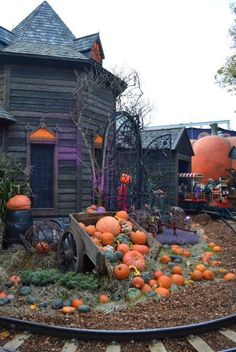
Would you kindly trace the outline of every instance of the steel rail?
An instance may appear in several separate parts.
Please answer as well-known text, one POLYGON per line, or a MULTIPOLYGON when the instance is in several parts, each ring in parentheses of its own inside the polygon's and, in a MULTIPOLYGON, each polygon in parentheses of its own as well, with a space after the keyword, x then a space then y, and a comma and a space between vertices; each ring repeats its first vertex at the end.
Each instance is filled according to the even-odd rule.
POLYGON ((88 329, 70 328, 62 326, 56 326, 34 322, 8 317, 0 317, 0 326, 11 329, 27 331, 35 333, 58 337, 73 338, 84 340, 114 341, 126 341, 130 340, 139 341, 161 339, 171 337, 180 337, 194 334, 198 334, 219 329, 227 325, 236 323, 236 314, 226 316, 205 322, 188 325, 183 325, 174 327, 134 330, 104 330, 88 329))

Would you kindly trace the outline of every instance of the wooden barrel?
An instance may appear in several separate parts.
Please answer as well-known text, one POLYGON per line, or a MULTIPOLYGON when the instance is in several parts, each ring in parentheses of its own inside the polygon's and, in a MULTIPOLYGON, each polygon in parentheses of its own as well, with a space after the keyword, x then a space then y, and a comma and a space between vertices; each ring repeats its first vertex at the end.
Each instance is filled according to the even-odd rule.
POLYGON ((15 211, 8 210, 7 212, 5 224, 6 225, 4 238, 3 245, 6 248, 12 245, 13 244, 23 244, 22 240, 20 236, 20 235, 24 235, 25 233, 29 228, 29 227, 33 226, 33 219, 31 210, 27 210, 15 211))

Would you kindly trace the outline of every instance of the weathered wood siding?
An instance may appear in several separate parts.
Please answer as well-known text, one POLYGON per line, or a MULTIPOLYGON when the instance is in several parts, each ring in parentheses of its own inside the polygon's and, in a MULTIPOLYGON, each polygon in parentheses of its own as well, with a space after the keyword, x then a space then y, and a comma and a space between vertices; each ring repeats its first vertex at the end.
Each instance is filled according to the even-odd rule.
POLYGON ((0 103, 3 103, 4 86, 4 66, 0 66, 0 103))
MULTIPOLYGON (((72 97, 72 93, 75 87, 75 78, 74 71, 56 68, 35 67, 23 66, 12 66, 11 71, 9 103, 9 110, 17 119, 17 124, 10 126, 8 138, 8 151, 21 160, 24 165, 26 164, 27 134, 26 128, 28 124, 31 131, 39 127, 40 118, 45 117, 48 128, 57 133, 58 138, 56 148, 57 148, 58 168, 58 190, 57 194, 58 214, 66 214, 83 209, 91 203, 92 199, 90 162, 87 151, 79 137, 77 129, 71 118, 71 112, 74 107, 74 102, 72 97)), ((94 94, 91 98, 84 114, 89 133, 96 130, 100 127, 104 126, 108 113, 112 111, 113 103, 112 98, 105 90, 101 90, 94 94)))

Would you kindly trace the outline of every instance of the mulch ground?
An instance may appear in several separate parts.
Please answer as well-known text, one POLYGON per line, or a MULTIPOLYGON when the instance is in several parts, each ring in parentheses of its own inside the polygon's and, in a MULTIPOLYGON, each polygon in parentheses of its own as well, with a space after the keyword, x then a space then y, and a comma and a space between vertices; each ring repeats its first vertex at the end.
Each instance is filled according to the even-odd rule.
MULTIPOLYGON (((140 329, 166 327, 197 323, 214 319, 236 313, 236 281, 225 282, 222 278, 211 282, 206 281, 192 284, 172 294, 170 298, 158 301, 151 298, 119 311, 114 311, 110 313, 98 312, 93 311, 89 313, 64 316, 49 308, 43 311, 31 310, 25 305, 16 307, 9 305, 0 307, 0 315, 14 317, 26 320, 77 328, 98 329, 140 329)), ((220 254, 220 259, 222 263, 222 267, 229 271, 236 273, 236 234, 222 222, 210 220, 208 224, 202 226, 210 240, 215 242, 223 248, 220 254)))

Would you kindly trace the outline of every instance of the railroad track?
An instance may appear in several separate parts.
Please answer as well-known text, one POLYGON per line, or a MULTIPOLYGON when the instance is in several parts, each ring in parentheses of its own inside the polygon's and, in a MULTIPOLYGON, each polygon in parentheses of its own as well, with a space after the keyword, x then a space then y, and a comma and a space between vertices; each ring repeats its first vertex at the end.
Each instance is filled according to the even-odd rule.
POLYGON ((80 352, 84 351, 89 352, 98 352, 102 351, 109 352, 192 352, 215 352, 213 351, 230 352, 236 351, 236 314, 203 323, 174 327, 175 328, 165 328, 141 330, 93 330, 70 328, 36 323, 10 318, 0 317, 0 352, 38 352, 80 352))
POLYGON ((221 219, 227 226, 231 228, 234 233, 236 234, 236 217, 234 217, 230 219, 225 219, 223 218, 221 219))

